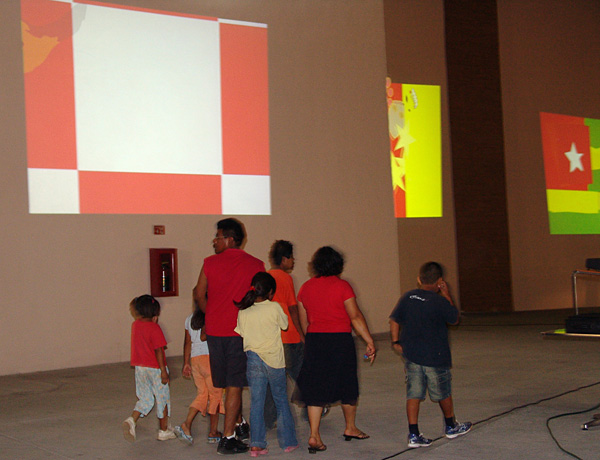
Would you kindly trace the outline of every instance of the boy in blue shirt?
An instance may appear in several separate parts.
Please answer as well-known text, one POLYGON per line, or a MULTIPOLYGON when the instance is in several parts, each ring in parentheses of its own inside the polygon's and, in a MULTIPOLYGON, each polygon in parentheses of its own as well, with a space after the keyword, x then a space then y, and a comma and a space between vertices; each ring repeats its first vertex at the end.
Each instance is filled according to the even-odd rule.
POLYGON ((447 324, 456 325, 459 320, 459 312, 455 306, 446 283, 443 279, 443 269, 437 262, 428 262, 421 267, 418 278, 419 288, 409 291, 401 298, 390 316, 390 327, 392 344, 395 351, 403 354, 407 379, 407 397, 406 408, 409 426, 408 448, 428 447, 432 441, 421 434, 418 427, 418 416, 421 401, 425 400, 427 390, 431 399, 439 404, 445 418, 445 434, 448 439, 466 434, 473 427, 470 422, 460 423, 455 420, 453 402, 451 392, 451 370, 452 363, 448 337, 447 324))

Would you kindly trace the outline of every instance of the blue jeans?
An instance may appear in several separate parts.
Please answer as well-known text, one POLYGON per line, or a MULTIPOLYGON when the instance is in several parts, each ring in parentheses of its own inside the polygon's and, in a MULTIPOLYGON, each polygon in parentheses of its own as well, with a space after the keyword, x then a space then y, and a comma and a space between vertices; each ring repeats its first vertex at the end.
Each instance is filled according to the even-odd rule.
MULTIPOLYGON (((286 372, 294 384, 295 384, 301 369, 304 355, 304 343, 301 342, 297 343, 283 343, 286 367, 286 372)), ((270 389, 270 387, 267 388, 264 413, 265 424, 267 429, 271 429, 274 425, 277 418, 277 414, 276 409, 270 389)))
POLYGON ((277 411, 277 433, 279 445, 282 449, 298 445, 293 418, 290 409, 287 397, 286 376, 285 368, 277 369, 272 368, 265 364, 257 354, 251 351, 247 351, 247 376, 250 388, 251 404, 250 413, 251 447, 267 448, 266 431, 264 420, 264 408, 267 385, 270 386, 277 411))
POLYGON ((433 402, 438 402, 451 396, 451 372, 449 368, 440 368, 424 366, 413 363, 409 360, 405 360, 405 366, 407 389, 407 399, 414 399, 425 400, 427 390, 430 397, 433 402))

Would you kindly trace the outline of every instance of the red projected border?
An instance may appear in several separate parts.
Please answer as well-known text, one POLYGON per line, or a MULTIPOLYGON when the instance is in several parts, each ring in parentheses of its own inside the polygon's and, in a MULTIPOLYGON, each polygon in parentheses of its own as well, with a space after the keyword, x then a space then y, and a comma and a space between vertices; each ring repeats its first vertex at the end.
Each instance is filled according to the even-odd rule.
POLYGON ((21 4, 24 65, 24 72, 28 158, 28 168, 76 169, 77 165, 73 66, 71 5, 67 3, 40 1, 35 2, 23 0, 21 4))
POLYGON ((221 176, 162 174, 89 172, 79 171, 80 197, 80 213, 149 214, 221 214, 221 176))
POLYGON ((221 23, 220 28, 221 83, 222 99, 223 174, 240 174, 269 175, 268 83, 267 28, 251 27, 221 23))

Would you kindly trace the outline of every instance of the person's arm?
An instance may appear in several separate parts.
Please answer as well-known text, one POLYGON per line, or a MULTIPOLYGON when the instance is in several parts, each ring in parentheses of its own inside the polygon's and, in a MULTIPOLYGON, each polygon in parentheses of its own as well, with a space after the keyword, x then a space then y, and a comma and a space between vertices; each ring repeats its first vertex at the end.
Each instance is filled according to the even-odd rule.
POLYGON ((304 338, 307 332, 308 323, 307 314, 302 302, 298 302, 298 313, 301 327, 298 330, 302 335, 304 338))
POLYGON ((294 326, 298 332, 301 340, 303 343, 305 340, 305 335, 302 328, 301 323, 298 305, 294 304, 289 306, 288 309, 292 322, 294 326))
POLYGON ((401 354, 403 350, 401 345, 397 342, 399 341, 400 329, 400 324, 395 321, 392 319, 389 320, 390 327, 390 331, 392 346, 395 351, 401 354))
POLYGON ((202 312, 206 312, 207 294, 208 283, 206 276, 204 272, 204 267, 202 267, 198 280, 197 284, 193 290, 193 299, 195 303, 202 312))
POLYGON ((163 384, 168 384, 169 382, 169 375, 167 371, 166 366, 164 354, 164 347, 160 347, 155 349, 155 352, 156 356, 161 372, 161 380, 163 384))
POLYGON ((376 350, 373 339, 370 333, 363 314, 358 306, 355 296, 344 301, 345 308, 350 318, 353 327, 357 334, 362 337, 366 344, 366 354, 369 360, 373 362, 376 354, 376 350))
POLYGON ((186 378, 190 378, 191 374, 191 337, 189 332, 186 328, 185 333, 183 352, 183 356, 184 362, 182 370, 182 375, 186 378))
POLYGON ((455 322, 448 324, 454 325, 458 324, 460 320, 460 310, 456 307, 449 290, 448 284, 442 279, 438 284, 439 291, 442 296, 457 310, 457 317, 455 322))

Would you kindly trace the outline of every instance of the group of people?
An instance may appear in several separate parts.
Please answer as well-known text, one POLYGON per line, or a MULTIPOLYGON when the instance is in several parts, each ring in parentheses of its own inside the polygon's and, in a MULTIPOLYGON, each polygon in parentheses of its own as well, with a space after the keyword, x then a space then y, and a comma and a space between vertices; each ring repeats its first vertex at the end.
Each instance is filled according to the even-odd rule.
MULTIPOLYGON (((213 243, 215 254, 205 259, 193 295, 196 311, 185 320, 183 376, 193 376, 198 392, 183 423, 170 428, 169 376, 164 353, 166 342, 157 321, 161 309, 157 300, 145 294, 131 302, 136 318, 132 326, 131 365, 135 367, 137 403, 131 416, 122 423, 125 439, 134 441, 137 419, 148 414, 156 402, 159 427, 157 440, 178 438, 189 444, 193 443, 191 427, 196 414, 210 415, 209 443, 218 443, 217 452, 224 455, 249 452, 253 458, 267 453, 266 431, 276 423, 279 447, 287 453, 298 448, 295 424, 289 405, 286 374, 296 383, 291 399, 305 406, 310 429, 307 449, 313 454, 328 449, 319 435, 323 409, 340 402, 345 421, 344 439, 348 441, 369 439, 355 424, 359 392, 356 349, 352 330, 366 342, 365 359, 373 362, 378 352, 351 285, 340 277, 344 267, 344 257, 332 247, 326 246, 317 250, 311 260, 312 277, 300 287, 297 297, 290 273, 294 267, 293 245, 288 241, 277 240, 270 250, 271 269, 266 272, 264 263, 241 249, 245 238, 244 228, 237 219, 219 220, 213 243), (250 424, 242 417, 242 389, 250 386, 250 424), (218 431, 219 414, 224 414, 223 432, 218 431)), ((404 356, 407 379, 407 413, 409 424, 408 447, 426 447, 432 442, 419 432, 417 421, 420 403, 428 390, 432 400, 438 401, 444 415, 447 437, 451 438, 468 433, 472 424, 455 422, 450 383, 451 362, 446 325, 458 322, 458 311, 452 301, 439 264, 433 262, 423 266, 419 275, 419 288, 402 297, 390 316, 392 347, 404 356)))

